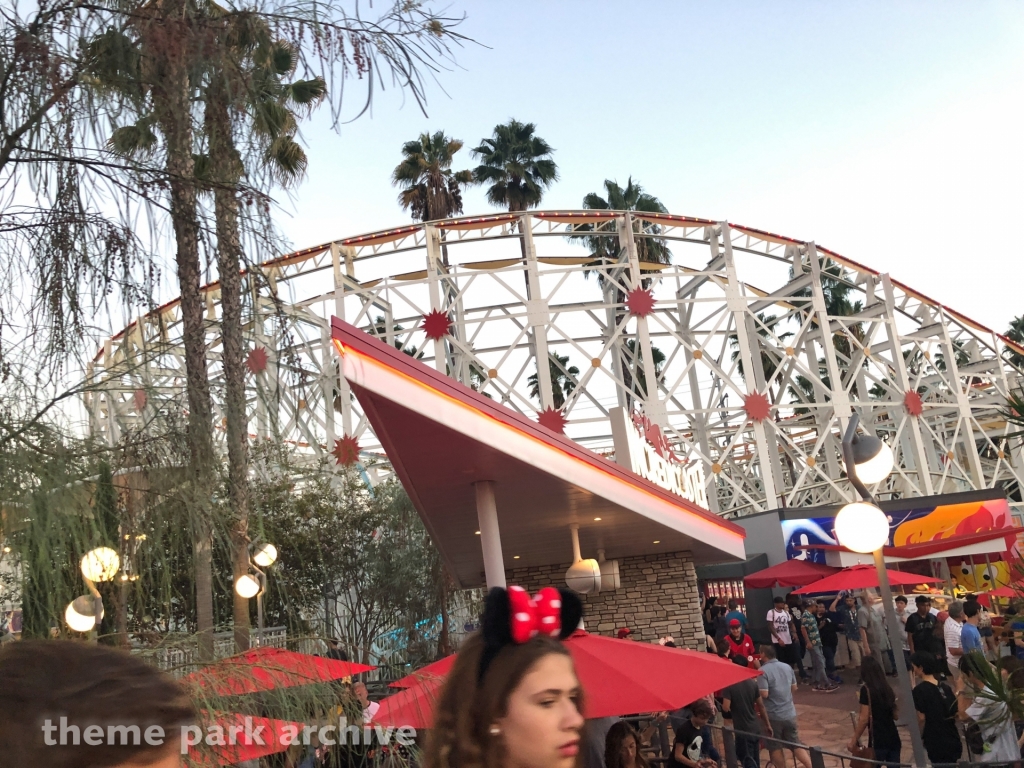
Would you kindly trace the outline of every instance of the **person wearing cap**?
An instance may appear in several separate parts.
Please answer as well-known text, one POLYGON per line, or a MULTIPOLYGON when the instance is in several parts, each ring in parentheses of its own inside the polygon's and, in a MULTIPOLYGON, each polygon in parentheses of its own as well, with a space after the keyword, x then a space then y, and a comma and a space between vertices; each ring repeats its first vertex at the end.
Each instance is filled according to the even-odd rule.
POLYGON ((725 655, 731 660, 738 655, 747 659, 747 666, 757 669, 760 665, 757 656, 754 643, 750 636, 746 634, 742 625, 738 619, 730 619, 729 624, 729 630, 725 638, 725 655))
POLYGON ((617 639, 628 639, 633 634, 632 630, 626 627, 621 627, 617 632, 617 639))
POLYGON ((943 626, 943 631, 946 663, 949 671, 949 678, 952 684, 957 684, 960 676, 959 661, 962 655, 961 636, 962 626, 964 622, 963 603, 959 601, 954 601, 948 604, 948 617, 943 626))
POLYGON ((774 600, 773 609, 769 611, 766 617, 775 651, 775 656, 779 661, 792 667, 796 665, 796 647, 793 629, 793 621, 791 613, 787 608, 785 598, 776 596, 774 600))

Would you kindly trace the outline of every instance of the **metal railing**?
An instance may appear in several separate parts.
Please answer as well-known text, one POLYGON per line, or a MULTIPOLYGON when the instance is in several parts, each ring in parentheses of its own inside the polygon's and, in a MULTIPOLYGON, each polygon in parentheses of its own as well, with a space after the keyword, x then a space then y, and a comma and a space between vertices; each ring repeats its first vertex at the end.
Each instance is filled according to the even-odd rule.
MULTIPOLYGON (((736 737, 758 742, 758 765, 762 768, 809 768, 796 757, 796 750, 806 751, 810 768, 850 768, 855 760, 858 766, 889 766, 893 768, 916 768, 912 762, 893 763, 866 759, 816 746, 792 742, 758 733, 739 731, 723 724, 707 723, 713 735, 714 745, 721 758, 720 764, 727 768, 746 768, 738 758, 736 750, 736 737), (771 751, 782 752, 783 765, 772 762, 771 751), (767 759, 762 761, 761 754, 765 751, 769 752, 767 759)), ((659 721, 653 715, 622 718, 634 725, 638 732, 642 733, 653 725, 657 725, 657 745, 641 749, 652 766, 661 766, 667 763, 672 746, 668 738, 668 721, 659 721)), ((995 768, 999 766, 1024 766, 1024 760, 998 763, 963 760, 956 763, 944 764, 930 764, 934 768, 995 768)), ((965 745, 964 755, 970 754, 965 745)))

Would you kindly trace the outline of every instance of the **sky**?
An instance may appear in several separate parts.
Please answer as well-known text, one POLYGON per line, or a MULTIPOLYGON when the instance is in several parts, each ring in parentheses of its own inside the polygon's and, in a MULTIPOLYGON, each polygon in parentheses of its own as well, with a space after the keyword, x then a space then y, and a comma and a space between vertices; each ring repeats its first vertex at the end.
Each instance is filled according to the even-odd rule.
MULTIPOLYGON (((377 97, 371 113, 332 130, 326 109, 302 128, 310 161, 308 179, 283 203, 279 224, 295 249, 409 222, 389 181, 403 142, 440 129, 466 143, 454 167, 472 168, 471 148, 509 117, 537 124, 537 132, 554 147, 561 179, 547 192, 541 208, 579 208, 586 192, 600 191, 603 179, 637 180, 673 213, 725 220, 816 242, 883 272, 1001 332, 1024 310, 1021 225, 1024 221, 1024 4, 1007 2, 656 2, 452 0, 447 13, 467 16, 458 30, 475 41, 456 51, 456 63, 428 86, 427 116, 394 87, 377 97)), ((478 187, 463 195, 466 215, 491 211, 478 187)))

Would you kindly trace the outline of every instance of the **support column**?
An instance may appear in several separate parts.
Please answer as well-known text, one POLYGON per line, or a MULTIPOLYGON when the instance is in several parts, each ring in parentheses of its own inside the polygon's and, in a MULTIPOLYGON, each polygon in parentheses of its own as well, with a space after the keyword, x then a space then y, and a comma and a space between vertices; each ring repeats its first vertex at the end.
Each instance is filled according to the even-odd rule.
MULTIPOLYGON (((424 227, 427 258, 428 285, 431 310, 447 313, 448 308, 442 303, 440 269, 439 264, 441 260, 440 256, 439 237, 436 228, 429 224, 424 227)), ((433 347, 435 368, 442 374, 454 376, 455 372, 448 370, 445 348, 443 339, 435 339, 432 341, 433 347)))
POLYGON ((489 481, 478 481, 474 485, 486 581, 488 589, 496 587, 505 587, 506 583, 493 483, 489 481))
MULTIPOLYGON (((644 395, 644 414, 652 421, 664 429, 668 427, 666 410, 660 396, 647 317, 637 316, 635 320, 637 324, 637 341, 635 350, 640 357, 646 384, 646 391, 644 395)), ((640 270, 638 253, 632 228, 632 215, 625 212, 618 225, 620 247, 626 250, 629 267, 631 290, 642 287, 642 275, 640 270)), ((634 359, 634 369, 639 368, 634 359)))
POLYGON ((527 319, 529 339, 537 369, 540 410, 546 410, 554 407, 548 345, 546 335, 550 319, 547 302, 543 297, 540 286, 535 245, 532 233, 532 219, 528 214, 524 214, 519 222, 525 260, 528 291, 527 308, 527 319))
MULTIPOLYGON (((728 312, 732 314, 741 358, 745 371, 754 372, 755 351, 757 355, 757 364, 760 365, 760 351, 755 346, 755 342, 748 336, 749 328, 745 318, 748 312, 748 303, 736 270, 731 244, 731 231, 728 222, 720 222, 720 227, 727 282, 725 287, 728 312)), ((773 465, 772 454, 769 448, 767 431, 762 421, 746 419, 751 422, 754 435, 760 473, 765 499, 764 509, 772 509, 780 505, 776 481, 776 469, 773 465)), ((717 248, 714 244, 712 248, 714 256, 718 257, 717 248)), ((748 383, 747 388, 757 391, 756 385, 752 387, 748 383)))

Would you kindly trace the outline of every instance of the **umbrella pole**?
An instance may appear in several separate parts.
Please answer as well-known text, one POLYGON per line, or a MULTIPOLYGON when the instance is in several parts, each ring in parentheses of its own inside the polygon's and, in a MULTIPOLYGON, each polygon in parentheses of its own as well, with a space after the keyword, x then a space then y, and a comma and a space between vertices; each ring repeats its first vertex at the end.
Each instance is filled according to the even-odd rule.
POLYGON ((925 768, 928 764, 915 708, 909 671, 902 654, 902 638, 899 631, 900 624, 895 612, 892 593, 885 565, 883 552, 881 548, 873 553, 875 566, 885 613, 889 639, 893 652, 899 686, 901 718, 905 723, 910 734, 915 764, 920 768, 925 768))

